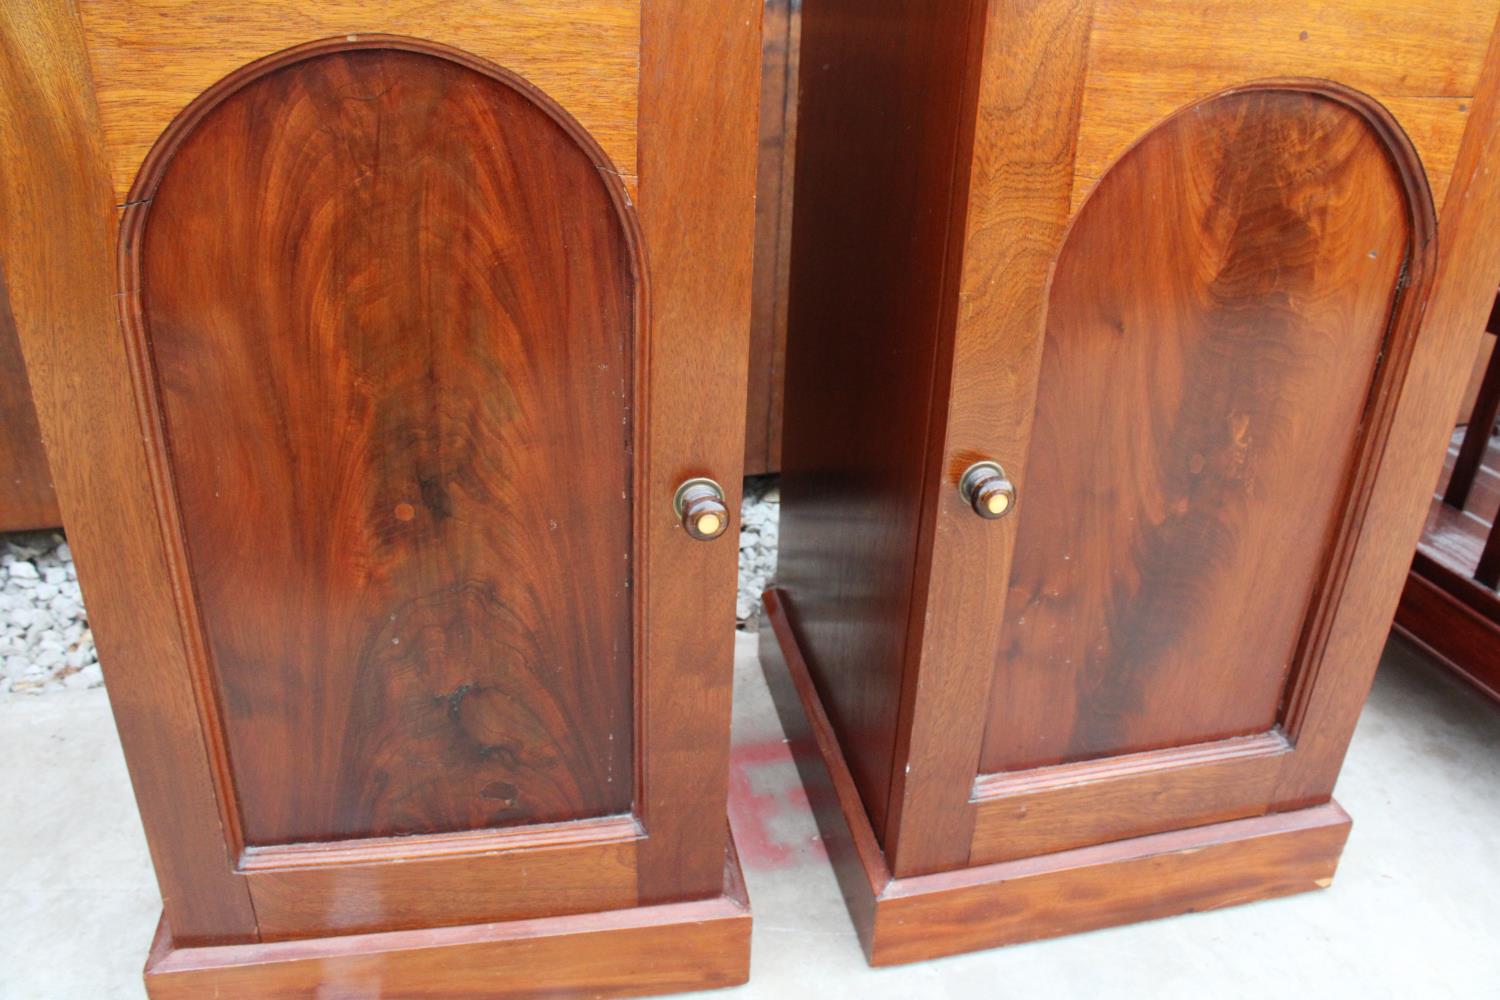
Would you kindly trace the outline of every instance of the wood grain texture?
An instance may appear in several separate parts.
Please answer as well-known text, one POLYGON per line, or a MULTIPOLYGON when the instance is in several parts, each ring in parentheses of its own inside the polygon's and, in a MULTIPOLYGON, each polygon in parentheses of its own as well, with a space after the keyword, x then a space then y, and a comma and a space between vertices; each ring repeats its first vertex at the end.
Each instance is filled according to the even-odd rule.
POLYGON ((269 941, 541 918, 636 906, 641 830, 631 817, 516 827, 448 837, 402 837, 246 851, 241 863, 254 905, 261 940, 269 941))
MULTIPOLYGON (((975 824, 969 864, 1016 858, 1017 845, 1029 844, 1032 851, 1058 850, 1101 840, 1302 808, 1328 801, 1336 766, 1323 786, 1300 786, 1295 779, 1320 762, 1306 760, 1311 731, 1322 725, 1332 686, 1344 681, 1351 670, 1373 668, 1373 660, 1358 665, 1331 658, 1328 634, 1349 593, 1366 586, 1353 572, 1353 553, 1369 532, 1389 527, 1369 520, 1370 484, 1389 461, 1396 405, 1412 354, 1422 341, 1422 311, 1430 291, 1435 259, 1431 206, 1414 152, 1386 111, 1362 96, 1318 81, 1284 81, 1271 90, 1320 97, 1358 113, 1385 150, 1403 191, 1389 224, 1410 234, 1401 295, 1385 306, 1392 310, 1380 365, 1358 414, 1362 427, 1345 477, 1340 510, 1320 547, 1296 554, 1293 560, 1322 561, 1314 598, 1308 603, 1291 677, 1275 719, 1280 728, 1267 735, 1285 739, 1284 750, 1225 758, 1219 748, 1230 744, 1199 743, 1132 756, 1100 759, 1098 769, 1083 764, 1063 766, 1059 771, 1089 771, 1086 784, 1041 781, 1053 768, 981 779, 974 787, 975 824)), ((1366 687, 1333 698, 1362 697, 1366 687)), ((1241 93, 1261 93, 1263 85, 1241 93)))
POLYGON ((1278 778, 1293 748, 1282 733, 1274 732, 1002 774, 981 776, 973 788, 975 819, 969 866, 1014 860, 1191 827, 1264 815, 1274 802, 1278 778))
POLYGON ((1500 520, 1500 437, 1492 437, 1461 510, 1445 502, 1455 462, 1459 454, 1466 428, 1459 427, 1450 441, 1439 482, 1439 492, 1433 497, 1423 529, 1420 550, 1464 576, 1470 576, 1491 526, 1500 520))
POLYGON ((982 32, 983 5, 850 0, 807 5, 802 17, 800 95, 789 308, 779 573, 794 624, 876 830, 884 831, 901 722, 902 686, 930 412, 944 361, 939 357, 945 272, 965 198, 955 156, 964 143, 966 97, 982 32))
MULTIPOLYGON (((1305 618, 1281 621, 1303 669, 1282 689, 1283 661, 1265 678, 1254 672, 1255 721, 1160 735, 1161 754, 1089 774, 1090 794, 1046 780, 982 780, 977 784, 992 667, 1004 655, 999 617, 1010 581, 1012 546, 1030 504, 1026 471, 1040 374, 1048 280, 1071 212, 1080 132, 1091 128, 1085 94, 1094 71, 1095 5, 1058 0, 1037 4, 991 4, 987 15, 971 138, 959 131, 958 169, 971 162, 957 247, 948 251, 949 284, 916 320, 906 319, 904 350, 937 323, 931 383, 920 365, 879 343, 853 360, 830 349, 803 385, 795 359, 842 340, 825 333, 886 293, 891 278, 869 267, 846 287, 826 280, 798 287, 804 208, 799 196, 789 354, 788 427, 807 426, 810 444, 788 442, 781 569, 790 626, 800 642, 894 875, 902 877, 971 865, 1023 843, 1031 853, 1326 803, 1376 655, 1344 629, 1381 602, 1361 568, 1400 530, 1385 492, 1398 488, 1387 470, 1409 459, 1410 428, 1444 392, 1433 368, 1410 399, 1409 366, 1431 357, 1432 317, 1423 315, 1435 262, 1431 205, 1418 156, 1392 109, 1346 87, 1322 82, 1365 57, 1360 52, 1324 53, 1312 80, 1265 81, 1272 89, 1330 93, 1365 119, 1398 176, 1403 198, 1386 206, 1397 234, 1404 223, 1413 254, 1378 382, 1371 387, 1377 345, 1366 339, 1362 388, 1334 380, 1353 430, 1313 404, 1309 435, 1331 426, 1346 463, 1311 484, 1350 499, 1323 523, 1301 584, 1314 580, 1315 602, 1303 591, 1305 618), (1019 516, 991 524, 975 518, 955 489, 961 470, 981 457, 1001 460, 1019 489, 1019 516), (928 422, 928 445, 915 449, 922 476, 902 466, 887 479, 856 475, 847 457, 868 444, 887 450, 911 431, 911 421, 928 422), (1289 750, 1219 755, 1220 737, 1270 730, 1280 718, 1289 750), (893 740, 883 724, 850 727, 845 704, 887 706, 892 673, 901 685, 893 740), (840 536, 875 497, 890 505, 866 527, 874 543, 860 551, 840 536), (889 791, 870 790, 869 749, 890 746, 889 791), (866 406, 813 408, 834 389, 866 406), (820 322, 800 342, 795 316, 822 309, 820 322), (916 483, 909 494, 888 488, 903 471, 916 483), (944 342, 945 309, 956 309, 951 348, 944 342), (917 507, 921 514, 910 536, 897 530, 917 507), (829 670, 828 656, 849 658, 846 671, 829 670), (903 663, 890 669, 894 644, 904 642, 903 663), (882 607, 868 596, 911 595, 882 607), (794 471, 790 456, 800 448, 808 460, 794 471), (846 592, 834 592, 825 581, 848 579, 846 592), (819 419, 792 420, 799 406, 819 419), (871 413, 881 416, 880 435, 871 432, 871 413), (901 562, 914 541, 915 563, 901 562)), ((1448 42, 1423 35, 1414 42, 1385 40, 1376 61, 1417 60, 1411 74, 1466 73, 1461 50, 1436 68, 1413 54, 1448 42)), ((867 255, 857 215, 828 213, 819 238, 862 265, 867 255)), ((872 189, 902 207, 899 182, 918 169, 920 145, 912 144, 872 189)), ((852 144, 832 141, 817 155, 809 136, 839 136, 837 127, 811 129, 808 102, 798 167, 852 144)), ((1466 142, 1487 131, 1485 78, 1479 81, 1466 142)), ((1385 271, 1389 282, 1373 303, 1390 315, 1396 270, 1385 271)), ((1408 13, 1384 4, 1409 33, 1425 31, 1408 13)), ((1410 96, 1466 102, 1463 82, 1450 92, 1410 96)), ((858 179, 873 162, 868 155, 836 176, 858 179)), ((1377 266, 1400 268, 1401 257, 1373 247, 1377 266)), ((1143 18, 1188 12, 1136 5, 1143 18)), ((1465 14, 1487 31, 1493 8, 1465 14)), ((831 181, 820 206, 834 205, 841 191, 831 181)), ((922 280, 903 276, 903 290, 926 291, 922 280)), ((882 73, 868 72, 858 85, 879 87, 882 73)), ((1379 635, 1385 625, 1366 617, 1366 635, 1379 635)), ((1125 739, 1105 753, 1146 746, 1125 739)), ((1284 72, 1274 60, 1255 75, 1284 72)), ((1188 697, 1213 699, 1209 684, 1188 697)))
POLYGON ((1343 519, 1350 468, 1411 242, 1404 192, 1380 141, 1355 111, 1313 94, 1262 90, 1208 100, 1158 127, 1111 170, 1074 222, 1056 266, 1019 527, 980 769, 1008 771, 1264 732, 1274 725, 1336 526, 1343 519))
MULTIPOLYGON (((1447 503, 1462 442, 1467 440, 1466 429, 1459 427, 1448 450, 1445 463, 1397 609, 1393 629, 1423 649, 1492 700, 1500 703, 1500 593, 1474 579, 1474 570, 1500 516, 1500 439, 1488 438, 1488 448, 1465 498, 1463 510, 1447 503)), ((1475 399, 1467 393, 1460 419, 1472 410, 1475 399)), ((1488 350, 1479 354, 1481 373, 1488 365, 1488 350)))
POLYGON ((1463 424, 1466 415, 1472 411, 1488 365, 1488 360, 1494 353, 1500 338, 1494 335, 1500 330, 1500 316, 1493 308, 1486 333, 1490 335, 1476 338, 1474 345, 1475 354, 1469 382, 1463 397, 1464 401, 1459 410, 1459 425, 1463 424))
POLYGON ((746 426, 746 476, 780 471, 781 423, 786 342, 787 284, 789 278, 791 218, 797 111, 797 77, 800 48, 801 0, 766 0, 764 5, 759 147, 756 198, 756 235, 752 293, 748 400, 746 426))
POLYGON ((1495 593, 1426 560, 1419 550, 1396 611, 1393 628, 1491 700, 1500 705, 1500 619, 1500 602, 1495 593))
POLYGON ((385 996, 424 1000, 466 1000, 570 996, 623 997, 725 987, 744 983, 749 976, 750 914, 742 876, 730 840, 720 893, 711 899, 614 911, 431 930, 415 930, 239 946, 192 948, 177 947, 165 922, 159 927, 144 974, 152 1000, 193 1000, 210 995, 287 1000, 304 998, 385 996))
POLYGON ((776 309, 771 318, 775 335, 769 382, 766 443, 769 471, 780 472, 784 432, 786 341, 789 301, 790 263, 795 185, 796 143, 798 131, 801 46, 802 0, 791 0, 787 38, 786 74, 779 202, 776 210, 777 220, 775 288, 776 309))
POLYGON ((676 487, 689 477, 708 476, 725 485, 727 509, 740 510, 753 238, 761 0, 684 4, 669 0, 646 0, 641 4, 642 29, 639 212, 651 283, 650 372, 645 384, 646 469, 640 507, 646 631, 638 662, 640 772, 637 814, 648 836, 639 853, 639 895, 642 903, 709 897, 720 890, 724 831, 717 818, 726 815, 734 632, 700 624, 732 621, 739 555, 732 534, 708 543, 695 541, 684 532, 671 504, 676 487))
POLYGON ((1493 590, 1500 586, 1500 534, 1492 531, 1486 542, 1475 568, 1474 579, 1480 586, 1493 590))
POLYGON ((765 590, 758 639, 758 656, 764 677, 789 744, 797 748, 793 758, 844 900, 861 941, 867 943, 874 926, 876 900, 891 878, 864 802, 841 747, 841 740, 830 720, 792 626, 785 592, 778 587, 765 590))
MULTIPOLYGON (((1485 495, 1490 490, 1476 490, 1465 510, 1450 507, 1438 497, 1431 506, 1417 550, 1444 567, 1448 572, 1461 579, 1474 580, 1474 572, 1497 517, 1497 507, 1492 504, 1485 510, 1484 501, 1494 497, 1485 495)), ((1500 481, 1500 464, 1481 468, 1480 486, 1491 486, 1484 481, 1492 476, 1500 481)), ((1491 453, 1500 452, 1499 447, 1491 453)))
POLYGON ((762 661, 783 725, 792 741, 812 742, 818 753, 798 756, 798 766, 868 960, 876 966, 900 964, 989 947, 1236 904, 1325 887, 1330 883, 1350 827, 1349 817, 1334 803, 1277 815, 1210 825, 934 875, 892 878, 790 628, 777 591, 766 594, 767 615, 761 638, 762 661))
POLYGON ((180 941, 204 943, 254 939, 255 921, 244 879, 235 873, 201 727, 200 711, 162 542, 124 345, 116 321, 114 196, 109 182, 82 36, 71 2, 41 0, 37 3, 0 5, 0 211, 0 258, 44 436, 54 447, 52 470, 166 914, 180 941))
POLYGON ((258 844, 455 831, 628 812, 632 801, 631 573, 633 250, 593 151, 516 80, 495 78, 440 56, 384 47, 317 54, 253 78, 164 140, 169 156, 153 159, 126 212, 128 268, 139 274, 141 335, 157 385, 171 483, 224 726, 246 843, 258 844))
MULTIPOLYGON (((900 728, 904 737, 893 774, 893 833, 884 843, 894 874, 901 876, 965 865, 975 817, 970 802, 985 719, 987 692, 999 648, 999 629, 989 624, 1003 605, 1017 517, 992 522, 976 517, 957 489, 963 469, 976 459, 997 459, 1011 475, 1022 511, 1029 500, 1023 473, 1035 398, 1048 277, 1065 229, 1092 0, 1003 1, 989 5, 971 145, 962 154, 973 160, 965 213, 956 228, 963 247, 951 256, 950 307, 956 309, 950 353, 939 369, 938 411, 931 418, 920 497, 922 504, 913 623, 907 642, 907 689, 900 728)), ((783 519, 789 514, 784 490, 783 519)))
POLYGON ((1089 42, 1089 71, 1083 106, 1072 204, 1079 205, 1091 185, 1137 138, 1176 109, 1216 91, 1260 79, 1291 76, 1331 79, 1372 96, 1391 110, 1409 134, 1424 163, 1437 205, 1442 205, 1477 83, 1491 26, 1500 7, 1494 0, 1437 0, 1416 4, 1377 0, 1218 0, 1189 4, 1162 4, 1139 0, 1100 0, 1089 42))
POLYGON ((58 505, 35 411, 30 387, 10 307, 4 272, 0 267, 0 532, 30 530, 57 526, 61 523, 58 505))
POLYGON ((322 0, 314 5, 290 0, 251 0, 237 4, 196 0, 80 0, 105 140, 111 156, 117 200, 123 202, 145 156, 169 122, 199 94, 241 66, 290 47, 323 38, 371 33, 402 34, 453 45, 517 72, 557 100, 595 136, 619 170, 633 175, 636 161, 637 73, 641 40, 640 4, 634 0, 479 0, 456 7, 440 0, 322 0))
POLYGON ((876 925, 867 953, 872 965, 894 965, 980 949, 1213 909, 1326 888, 1331 883, 1352 824, 1348 815, 1334 802, 1295 811, 1186 829, 1012 862, 893 881, 876 906, 876 925))
POLYGON ((1347 577, 1329 619, 1319 673, 1303 700, 1289 705, 1289 732, 1299 748, 1289 759, 1277 786, 1281 802, 1316 802, 1331 791, 1373 677, 1443 459, 1472 357, 1472 332, 1483 328, 1500 284, 1500 241, 1494 240, 1495 220, 1500 217, 1500 175, 1488 167, 1500 158, 1500 33, 1492 33, 1468 126, 1438 224, 1440 252, 1427 305, 1393 411, 1379 470, 1363 490, 1369 497, 1363 529, 1352 543, 1347 577))

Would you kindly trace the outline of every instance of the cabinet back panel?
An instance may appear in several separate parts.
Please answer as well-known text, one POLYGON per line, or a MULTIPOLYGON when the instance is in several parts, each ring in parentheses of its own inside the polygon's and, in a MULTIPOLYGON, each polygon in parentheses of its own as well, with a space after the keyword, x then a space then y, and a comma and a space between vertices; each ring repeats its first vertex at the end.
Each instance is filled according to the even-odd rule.
POLYGON ((213 680, 246 844, 266 844, 477 829, 628 812, 632 803, 631 407, 635 294, 631 241, 595 158, 563 123, 516 84, 429 53, 374 47, 325 52, 277 68, 235 89, 189 130, 166 164, 138 238, 139 324, 155 387, 196 612, 213 680))
POLYGON ((1110 171, 1080 213, 1060 255, 1050 299, 1036 417, 1019 509, 1019 526, 981 768, 992 773, 1262 732, 1273 726, 1347 495, 1354 455, 1410 240, 1405 195, 1381 142, 1356 112, 1316 94, 1277 90, 1228 94, 1185 111, 1151 133, 1110 171))

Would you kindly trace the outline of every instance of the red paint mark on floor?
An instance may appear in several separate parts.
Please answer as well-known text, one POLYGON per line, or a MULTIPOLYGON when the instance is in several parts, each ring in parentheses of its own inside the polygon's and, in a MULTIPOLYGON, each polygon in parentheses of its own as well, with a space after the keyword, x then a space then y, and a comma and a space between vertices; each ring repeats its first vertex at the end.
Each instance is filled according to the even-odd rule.
POLYGON ((742 863, 759 870, 778 870, 812 862, 821 862, 826 856, 821 839, 809 833, 805 840, 787 842, 776 828, 799 827, 806 829, 812 825, 809 804, 794 761, 794 746, 779 738, 737 745, 732 748, 730 763, 729 811, 742 863))

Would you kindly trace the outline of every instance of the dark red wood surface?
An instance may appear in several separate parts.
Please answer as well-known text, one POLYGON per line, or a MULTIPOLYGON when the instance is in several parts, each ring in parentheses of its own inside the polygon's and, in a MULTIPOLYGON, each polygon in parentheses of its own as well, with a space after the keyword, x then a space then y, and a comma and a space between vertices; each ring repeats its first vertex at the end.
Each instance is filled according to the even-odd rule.
POLYGON ((4 270, 0 267, 0 531, 18 531, 57 526, 62 522, 33 404, 31 391, 10 308, 4 270))
POLYGON ((609 911, 462 926, 326 936, 310 940, 251 943, 216 947, 181 947, 165 923, 159 925, 144 971, 151 1000, 197 1000, 204 997, 398 997, 404 1000, 527 1000, 540 997, 624 997, 721 988, 745 983, 749 974, 751 913, 733 838, 728 838, 721 894, 711 898, 609 911))
POLYGON ((465 830, 626 812, 632 804, 631 486, 633 278, 624 228, 594 162, 558 122, 518 89, 444 58, 389 48, 325 53, 276 70, 226 97, 181 140, 153 196, 138 249, 143 331, 155 372, 188 565, 220 705, 247 844, 465 830))
POLYGON ((1273 90, 1233 94, 1203 103, 1155 130, 1113 168, 1080 212, 1060 256, 1053 287, 1015 552, 981 769, 1005 771, 1264 732, 1273 726, 1348 496, 1353 461, 1410 242, 1404 193, 1383 144, 1354 110, 1314 94, 1273 90))
POLYGON ((867 959, 875 966, 898 964, 962 952, 1322 888, 1330 884, 1351 820, 1335 802, 1275 815, 1198 826, 1067 851, 915 877, 893 878, 785 615, 784 595, 775 589, 766 591, 759 655, 778 715, 791 741, 804 748, 794 755, 821 835, 867 959))
POLYGON ((944 366, 941 321, 945 267, 957 236, 950 214, 964 197, 954 159, 965 123, 965 91, 982 28, 982 10, 972 4, 926 6, 895 0, 808 4, 802 15, 799 105, 787 332, 779 582, 787 594, 788 611, 877 833, 884 830, 894 768, 899 771, 901 712, 924 476, 930 450, 928 428, 944 366))
POLYGON ((1468 488, 1464 490, 1465 502, 1462 510, 1449 505, 1445 497, 1451 494, 1451 480, 1466 437, 1462 428, 1454 436, 1395 617, 1395 629, 1414 641, 1489 698, 1500 704, 1500 593, 1473 578, 1485 545, 1497 536, 1493 525, 1500 519, 1500 441, 1486 435, 1488 446, 1468 488))
MULTIPOLYGON (((1466 424, 1457 455, 1444 465, 1449 475, 1448 485, 1443 495, 1444 502, 1454 508, 1463 509, 1486 461, 1493 429, 1500 411, 1500 349, 1488 351, 1488 360, 1478 386, 1472 408, 1467 412, 1460 414, 1460 421, 1466 424)), ((1496 309, 1500 311, 1500 299, 1496 299, 1496 309)), ((1491 329, 1496 315, 1492 311, 1491 329)))
POLYGON ((1420 550, 1456 575, 1471 579, 1474 567, 1494 524, 1500 520, 1500 440, 1491 439, 1461 509, 1453 507, 1443 500, 1459 453, 1464 431, 1459 429, 1446 452, 1444 468, 1424 524, 1420 550))
POLYGON ((52 470, 130 776, 163 902, 163 913, 182 940, 205 944, 254 938, 257 920, 245 880, 233 871, 234 850, 225 838, 217 792, 161 535, 146 445, 142 437, 125 340, 118 327, 119 302, 115 263, 117 199, 112 191, 81 24, 72 0, 38 0, 27 4, 0 4, 0 120, 25 123, 23 132, 0 131, 0 201, 6 206, 0 245, 15 326, 26 357, 38 422, 53 447, 52 470))

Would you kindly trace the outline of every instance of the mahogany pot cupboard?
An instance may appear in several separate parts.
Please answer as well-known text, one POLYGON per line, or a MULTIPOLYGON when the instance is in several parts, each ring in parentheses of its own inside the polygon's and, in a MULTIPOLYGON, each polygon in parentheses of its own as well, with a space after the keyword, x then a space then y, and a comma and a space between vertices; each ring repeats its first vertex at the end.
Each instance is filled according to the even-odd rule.
POLYGON ((822 820, 870 961, 893 963, 1327 886, 1351 824, 1330 794, 1381 650, 1500 270, 1497 0, 1295 0, 1000 0, 936 5, 905 0, 808 0, 804 7, 789 306, 779 570, 763 653, 792 727, 812 731, 833 793, 822 820))
POLYGON ((482 0, 474 3, 119 0, 41 0, 0 6, 3 245, 10 299, 163 898, 163 918, 145 972, 151 996, 505 996, 657 993, 743 982, 748 972, 749 912, 725 817, 736 547, 726 531, 742 460, 760 48, 758 0, 482 0))

